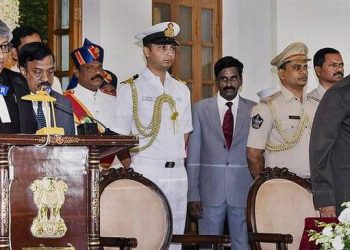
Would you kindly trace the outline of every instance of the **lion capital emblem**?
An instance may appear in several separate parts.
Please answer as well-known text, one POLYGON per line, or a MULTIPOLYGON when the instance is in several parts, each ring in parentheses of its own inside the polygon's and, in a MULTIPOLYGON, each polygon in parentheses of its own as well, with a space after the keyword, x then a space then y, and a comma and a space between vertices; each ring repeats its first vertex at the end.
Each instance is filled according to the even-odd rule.
POLYGON ((34 237, 41 238, 60 238, 64 236, 67 230, 64 220, 60 217, 60 210, 65 200, 65 194, 68 189, 68 185, 64 181, 55 179, 54 177, 45 177, 42 179, 33 181, 30 186, 30 189, 33 193, 33 199, 38 211, 37 215, 34 219, 31 228, 31 232, 34 237))

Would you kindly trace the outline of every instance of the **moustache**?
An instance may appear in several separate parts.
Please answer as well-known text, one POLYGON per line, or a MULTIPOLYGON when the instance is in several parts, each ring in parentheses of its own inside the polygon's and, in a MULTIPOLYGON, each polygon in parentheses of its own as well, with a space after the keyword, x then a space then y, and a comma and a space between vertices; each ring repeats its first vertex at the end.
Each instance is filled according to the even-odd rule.
POLYGON ((236 91, 236 88, 234 87, 224 87, 223 90, 231 90, 236 91))
POLYGON ((51 84, 47 81, 43 81, 45 82, 40 82, 39 84, 39 88, 41 86, 50 86, 51 84))
POLYGON ((99 74, 94 76, 90 79, 93 80, 100 78, 102 81, 103 79, 103 77, 99 74))
POLYGON ((343 72, 338 72, 336 73, 332 76, 336 76, 339 75, 343 77, 344 76, 343 72))

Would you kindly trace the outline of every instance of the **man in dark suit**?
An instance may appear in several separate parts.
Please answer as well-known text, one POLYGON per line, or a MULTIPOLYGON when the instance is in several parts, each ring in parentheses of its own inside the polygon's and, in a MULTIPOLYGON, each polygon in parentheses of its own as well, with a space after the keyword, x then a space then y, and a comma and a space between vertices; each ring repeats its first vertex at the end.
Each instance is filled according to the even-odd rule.
MULTIPOLYGON (((56 98, 56 102, 54 104, 56 123, 57 127, 63 127, 65 135, 71 135, 75 134, 75 130, 72 109, 69 100, 62 95, 50 89, 53 82, 54 72, 54 57, 50 48, 40 42, 34 42, 25 45, 20 49, 19 60, 20 72, 26 80, 26 82, 22 82, 22 85, 18 84, 18 99, 25 95, 32 93, 36 93, 39 89, 44 89, 49 92, 52 97, 56 98)), ((51 117, 47 117, 49 113, 44 111, 51 108, 47 105, 45 107, 44 103, 33 101, 18 100, 19 104, 20 121, 21 133, 35 133, 38 128, 53 125, 53 112, 51 112, 51 117)))
POLYGON ((20 74, 16 73, 4 68, 6 59, 9 54, 11 50, 11 45, 9 42, 12 38, 12 34, 10 30, 6 24, 0 20, 0 133, 19 133, 20 129, 19 118, 19 112, 17 103, 17 99, 15 91, 15 80, 21 77, 20 74))
POLYGON ((334 217, 339 214, 343 209, 341 206, 342 203, 350 200, 350 106, 350 75, 326 91, 319 105, 315 115, 312 127, 309 149, 312 187, 314 198, 315 207, 319 209, 322 217, 334 217))
POLYGON ((249 249, 247 236, 245 210, 248 191, 253 178, 249 171, 246 156, 247 139, 250 125, 250 112, 255 103, 236 95, 242 84, 243 63, 229 55, 218 60, 214 68, 216 80, 219 91, 218 95, 201 101, 194 106, 193 113, 193 131, 189 139, 187 166, 189 185, 188 198, 191 216, 199 219, 199 234, 214 235, 223 234, 225 217, 227 216, 232 244, 232 249, 249 249))

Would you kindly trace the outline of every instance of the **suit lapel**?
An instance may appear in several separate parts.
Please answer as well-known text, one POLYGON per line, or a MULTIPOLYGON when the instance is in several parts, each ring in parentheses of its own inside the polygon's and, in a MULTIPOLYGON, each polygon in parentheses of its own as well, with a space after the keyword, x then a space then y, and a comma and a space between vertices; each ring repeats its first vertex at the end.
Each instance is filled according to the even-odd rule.
MULTIPOLYGON (((58 93, 52 90, 50 95, 55 98, 56 98, 56 100, 53 104, 54 108, 55 119, 56 121, 56 125, 57 127, 60 122, 58 122, 64 119, 62 109, 65 108, 69 109, 69 107, 65 107, 65 106, 61 104, 61 95, 58 93)), ((54 126, 53 119, 53 114, 52 109, 51 111, 51 126, 54 126)), ((51 109, 51 105, 50 104, 50 109, 51 109)))
POLYGON ((209 112, 207 113, 209 114, 208 121, 213 125, 210 127, 214 128, 214 131, 219 134, 223 141, 224 143, 225 141, 224 135, 223 133, 220 118, 217 100, 217 96, 213 96, 215 97, 210 98, 208 103, 208 107, 207 107, 209 112))
POLYGON ((248 112, 248 106, 244 99, 240 97, 239 98, 237 113, 237 116, 235 117, 236 121, 235 126, 233 138, 233 143, 235 142, 235 138, 239 139, 238 138, 241 133, 242 125, 243 127, 246 112, 248 112))
MULTIPOLYGON (((217 101, 217 96, 213 96, 215 97, 210 98, 208 103, 208 107, 206 107, 208 111, 208 121, 211 125, 210 127, 214 128, 215 132, 219 134, 225 144, 225 140, 224 135, 222 129, 219 112, 217 101)), ((244 99, 238 96, 239 100, 238 102, 237 113, 236 117, 234 117, 235 121, 235 125, 234 129, 233 140, 231 147, 231 150, 233 147, 233 143, 234 145, 235 141, 239 141, 239 136, 242 134, 241 131, 243 127, 244 121, 246 118, 245 114, 250 111, 248 110, 249 106, 244 99)))
POLYGON ((49 102, 50 108, 51 113, 50 111, 51 120, 50 118, 51 122, 51 126, 54 126, 55 125, 54 122, 54 118, 56 122, 56 127, 57 125, 58 127, 57 122, 59 118, 58 117, 59 112, 57 107, 58 99, 57 95, 52 91, 50 95, 55 98, 56 98, 56 100, 53 104, 54 109, 54 113, 52 110, 52 107, 50 103, 49 102), (55 117, 52 116, 56 115, 55 116, 55 117))
POLYGON ((22 100, 21 97, 25 95, 30 94, 29 88, 27 84, 24 79, 18 77, 18 78, 14 80, 16 81, 13 85, 15 89, 15 93, 17 97, 19 110, 20 129, 21 133, 30 134, 34 134, 37 129, 37 125, 36 116, 31 101, 22 100))

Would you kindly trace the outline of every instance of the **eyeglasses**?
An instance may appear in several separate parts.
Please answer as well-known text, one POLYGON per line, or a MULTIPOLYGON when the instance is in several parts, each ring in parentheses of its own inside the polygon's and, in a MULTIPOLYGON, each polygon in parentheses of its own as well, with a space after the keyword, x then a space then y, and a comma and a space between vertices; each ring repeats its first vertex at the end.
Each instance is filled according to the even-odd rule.
POLYGON ((225 76, 221 76, 218 78, 219 82, 225 83, 226 84, 230 82, 233 83, 238 82, 240 79, 240 77, 236 76, 231 76, 233 77, 229 78, 225 76))
POLYGON ((54 75, 54 69, 42 70, 44 69, 36 69, 32 71, 33 75, 38 78, 41 79, 43 76, 45 72, 48 78, 52 78, 54 75))
POLYGON ((3 53, 7 53, 11 51, 12 47, 13 46, 9 43, 5 43, 7 44, 2 44, 1 43, 0 48, 3 53))
POLYGON ((97 70, 101 71, 103 68, 102 64, 83 64, 85 65, 81 65, 80 68, 81 69, 87 71, 91 73, 97 70))

